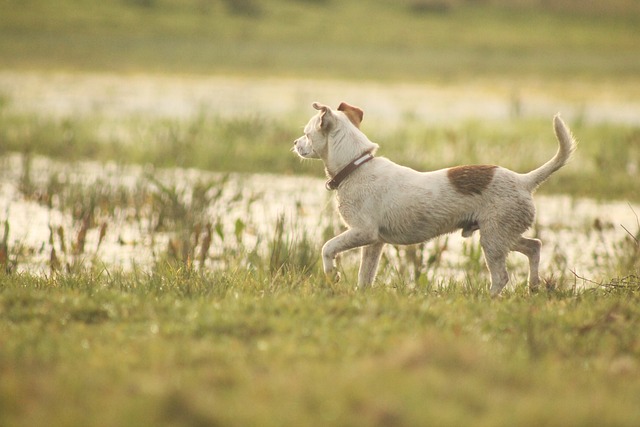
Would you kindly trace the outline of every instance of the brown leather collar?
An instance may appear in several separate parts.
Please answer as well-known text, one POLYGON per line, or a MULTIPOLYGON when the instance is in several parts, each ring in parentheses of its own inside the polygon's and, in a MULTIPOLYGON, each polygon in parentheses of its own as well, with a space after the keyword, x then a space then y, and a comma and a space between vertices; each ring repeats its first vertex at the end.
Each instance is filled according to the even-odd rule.
POLYGON ((352 161, 348 165, 338 172, 335 176, 328 180, 325 184, 327 191, 336 190, 343 181, 354 171, 362 165, 375 157, 370 152, 366 152, 366 153, 352 161))

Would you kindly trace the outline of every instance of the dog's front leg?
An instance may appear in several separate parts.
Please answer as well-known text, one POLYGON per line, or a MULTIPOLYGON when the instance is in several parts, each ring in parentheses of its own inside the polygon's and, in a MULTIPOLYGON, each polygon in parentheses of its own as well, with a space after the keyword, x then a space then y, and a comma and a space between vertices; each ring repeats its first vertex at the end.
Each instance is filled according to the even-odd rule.
POLYGON ((335 259, 338 254, 345 251, 359 247, 370 245, 377 243, 376 235, 361 229, 350 229, 326 242, 322 249, 323 265, 325 275, 329 280, 336 281, 340 280, 340 275, 336 268, 335 259))
POLYGON ((358 278, 358 286, 360 289, 364 289, 372 284, 375 278, 377 272, 378 266, 384 243, 380 242, 362 248, 361 261, 358 278))

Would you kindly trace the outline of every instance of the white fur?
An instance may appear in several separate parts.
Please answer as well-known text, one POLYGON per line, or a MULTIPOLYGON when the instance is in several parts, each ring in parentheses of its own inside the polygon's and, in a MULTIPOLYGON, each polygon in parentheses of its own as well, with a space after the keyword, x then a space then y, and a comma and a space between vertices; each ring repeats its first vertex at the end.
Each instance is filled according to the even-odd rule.
MULTIPOLYGON (((462 194, 450 180, 447 169, 422 173, 394 163, 383 157, 375 157, 348 176, 337 189, 338 211, 349 229, 325 243, 322 250, 324 273, 333 280, 339 279, 335 264, 336 255, 346 250, 362 247, 362 256, 358 279, 358 286, 367 288, 374 280, 384 244, 416 244, 462 228, 464 237, 470 235, 478 227, 480 231, 480 241, 491 276, 491 295, 497 296, 508 281, 506 258, 509 251, 517 251, 527 255, 530 264, 529 283, 533 290, 539 285, 538 271, 541 241, 521 236, 534 222, 535 213, 532 192, 548 177, 567 162, 576 144, 570 132, 557 115, 553 123, 559 143, 558 152, 551 160, 532 172, 521 174, 499 167, 495 168, 490 184, 479 194, 462 194)), ((305 135, 295 141, 294 149, 300 157, 322 159, 328 176, 333 176, 354 159, 369 151, 375 153, 378 145, 370 141, 344 113, 314 102, 314 108, 321 110, 305 125, 305 135)))

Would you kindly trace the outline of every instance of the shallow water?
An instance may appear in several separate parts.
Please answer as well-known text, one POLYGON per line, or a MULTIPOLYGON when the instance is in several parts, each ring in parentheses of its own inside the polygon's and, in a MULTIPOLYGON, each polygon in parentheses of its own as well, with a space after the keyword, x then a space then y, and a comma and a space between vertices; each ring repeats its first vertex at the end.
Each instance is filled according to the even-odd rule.
POLYGON ((473 81, 442 84, 424 83, 389 83, 267 78, 263 79, 213 76, 182 76, 22 72, 0 71, 0 96, 7 110, 56 117, 100 116, 106 118, 120 118, 130 116, 188 118, 204 112, 226 116, 258 114, 268 117, 299 115, 306 119, 312 111, 310 104, 315 101, 337 106, 343 100, 364 108, 368 119, 379 124, 392 125, 409 117, 428 123, 454 121, 465 119, 503 120, 514 116, 550 118, 559 111, 570 121, 578 117, 585 122, 640 123, 640 100, 636 85, 571 81, 565 84, 553 84, 534 81, 473 81))
MULTIPOLYGON (((255 249, 263 255, 268 251, 268 241, 273 237, 278 219, 284 215, 288 239, 296 240, 305 235, 319 248, 323 243, 321 235, 327 229, 335 235, 341 227, 334 211, 332 194, 325 190, 323 178, 251 174, 231 174, 223 188, 223 195, 206 209, 206 217, 221 221, 226 241, 219 240, 209 251, 209 259, 224 260, 225 252, 242 246, 242 250, 255 249), (244 227, 239 240, 232 239, 237 220, 243 221, 244 227)), ((529 232, 543 241, 541 272, 543 276, 577 275, 595 281, 605 280, 617 247, 628 235, 623 227, 634 233, 640 228, 636 214, 640 213, 640 206, 621 202, 601 202, 564 196, 539 196, 535 198, 538 213, 535 228, 529 232)), ((28 199, 19 188, 24 185, 23 160, 19 154, 0 158, 0 234, 5 220, 9 226, 8 245, 17 261, 17 270, 48 273, 52 248, 61 253, 60 238, 51 239, 51 229, 65 229, 70 247, 82 222, 73 219, 69 211, 60 209, 61 202, 52 197, 48 207, 32 197, 28 199)), ((96 263, 110 269, 150 268, 166 250, 169 240, 177 233, 170 229, 150 232, 149 218, 137 217, 131 206, 123 206, 104 218, 107 227, 104 238, 98 248, 100 229, 99 224, 88 230, 84 252, 77 256, 88 262, 96 263)), ((189 169, 153 170, 143 167, 83 162, 68 164, 35 157, 31 162, 32 179, 30 184, 35 188, 44 188, 53 175, 67 186, 76 185, 130 190, 146 186, 157 192, 149 177, 173 186, 179 192, 199 182, 217 182, 221 175, 189 169)), ((442 245, 446 238, 447 250, 443 252, 439 273, 464 279, 462 246, 478 245, 478 232, 470 239, 464 239, 457 233, 439 239, 429 244, 427 251, 442 245)), ((526 279, 526 265, 524 256, 510 255, 510 264, 519 281, 526 279)), ((394 251, 387 249, 388 257, 392 263, 394 251)), ((345 262, 356 264, 357 260, 354 255, 345 262)), ((211 262, 206 268, 216 268, 211 262)))

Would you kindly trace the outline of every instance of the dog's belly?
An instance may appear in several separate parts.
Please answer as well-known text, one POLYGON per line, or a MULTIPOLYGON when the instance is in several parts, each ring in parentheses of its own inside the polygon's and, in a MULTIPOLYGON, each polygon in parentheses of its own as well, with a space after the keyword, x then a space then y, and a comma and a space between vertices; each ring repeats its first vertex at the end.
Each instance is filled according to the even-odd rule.
POLYGON ((456 221, 451 218, 435 218, 427 215, 410 218, 405 218, 401 221, 386 221, 379 225, 378 230, 379 239, 385 243, 401 245, 406 245, 415 244, 427 241, 440 235, 450 233, 460 228, 460 222, 456 221))

